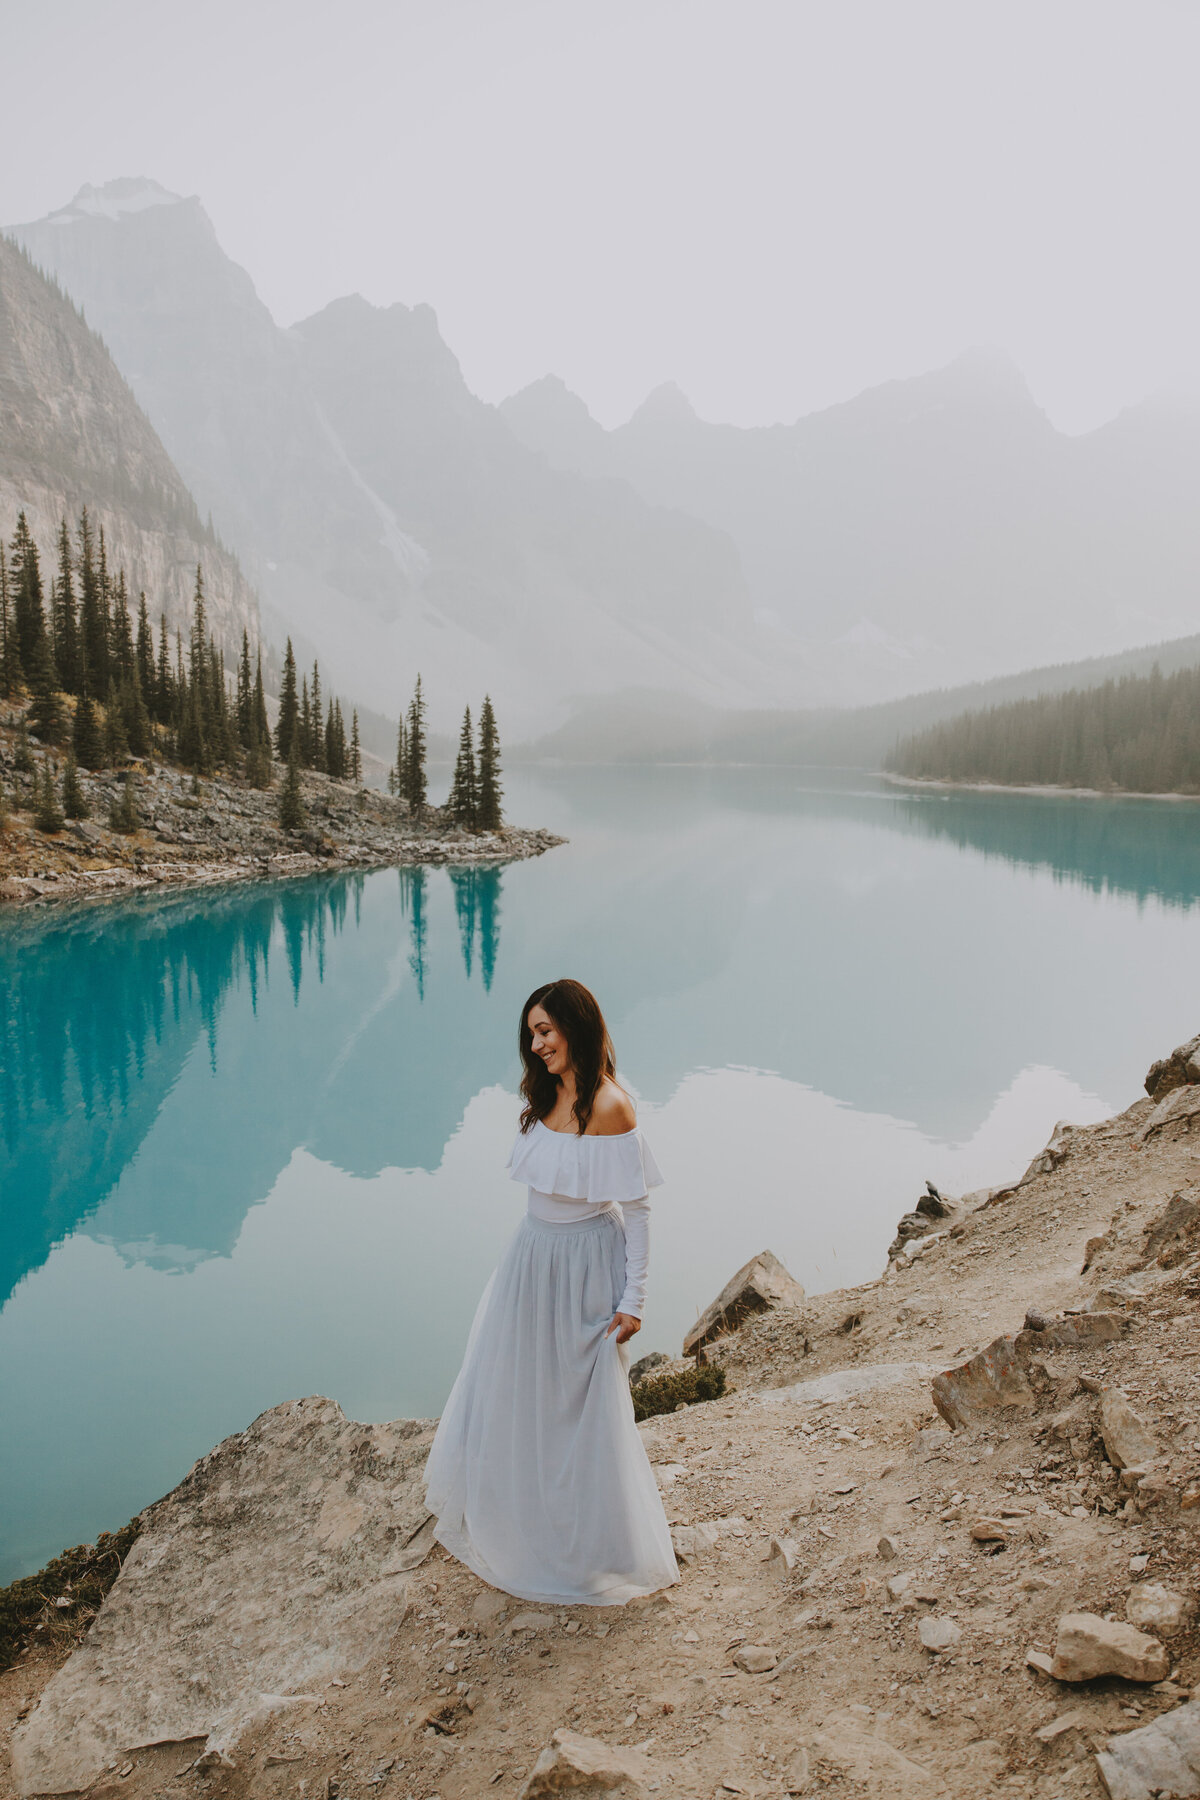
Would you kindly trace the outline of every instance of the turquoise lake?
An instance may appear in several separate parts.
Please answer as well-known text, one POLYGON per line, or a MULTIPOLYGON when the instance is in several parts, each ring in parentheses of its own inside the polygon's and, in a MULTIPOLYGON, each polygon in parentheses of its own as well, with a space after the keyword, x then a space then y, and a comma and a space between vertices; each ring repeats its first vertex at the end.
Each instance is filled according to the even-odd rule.
POLYGON ((437 1414, 451 1384, 477 1296, 525 1204, 503 1169, 515 1124, 518 1007, 539 981, 571 973, 596 989, 667 1185, 655 1193, 650 1302, 637 1350, 676 1349, 688 1323, 742 1261, 769 1246, 812 1292, 878 1275, 898 1218, 929 1178, 956 1193, 1019 1173, 1061 1117, 1090 1122, 1136 1099, 1148 1063, 1200 1027, 1200 809, 1184 804, 896 790, 863 775, 749 770, 510 771, 509 817, 559 830, 571 841, 541 858, 492 871, 390 870, 3 917, 0 930, 0 1583, 125 1520, 180 1479, 197 1456, 280 1400, 322 1392, 359 1420, 437 1414))

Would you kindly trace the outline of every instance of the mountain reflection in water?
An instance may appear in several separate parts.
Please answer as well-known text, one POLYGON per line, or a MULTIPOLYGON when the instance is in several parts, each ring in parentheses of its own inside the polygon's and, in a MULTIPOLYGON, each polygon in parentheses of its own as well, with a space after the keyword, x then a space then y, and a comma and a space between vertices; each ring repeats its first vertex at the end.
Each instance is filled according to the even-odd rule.
POLYGON ((927 1174, 953 1192, 1018 1173, 1062 1113, 1084 1121, 1135 1098, 1146 1066, 1200 1022, 1200 815, 1193 806, 896 788, 862 775, 788 770, 540 770, 508 772, 511 816, 562 831, 569 843, 540 858, 499 868, 385 870, 9 914, 0 923, 0 1430, 0 1581, 100 1528, 116 1526, 259 1409, 300 1392, 331 1392, 358 1418, 436 1412, 445 1396, 479 1290, 523 1202, 502 1169, 516 1110, 518 1008, 535 984, 569 972, 598 992, 668 1185, 655 1197, 654 1268, 644 1347, 669 1349, 739 1261, 769 1245, 811 1289, 867 1279, 880 1268, 894 1223, 927 1174))

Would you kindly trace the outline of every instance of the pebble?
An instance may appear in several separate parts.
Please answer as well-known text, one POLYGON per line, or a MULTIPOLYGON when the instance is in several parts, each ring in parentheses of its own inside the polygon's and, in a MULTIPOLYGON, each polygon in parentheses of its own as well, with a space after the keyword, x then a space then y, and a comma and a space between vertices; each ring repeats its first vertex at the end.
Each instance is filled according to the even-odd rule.
POLYGON ((738 1649, 733 1659, 736 1666, 746 1673, 757 1674, 768 1672, 775 1668, 778 1660, 777 1653, 772 1649, 764 1645, 745 1644, 738 1649))

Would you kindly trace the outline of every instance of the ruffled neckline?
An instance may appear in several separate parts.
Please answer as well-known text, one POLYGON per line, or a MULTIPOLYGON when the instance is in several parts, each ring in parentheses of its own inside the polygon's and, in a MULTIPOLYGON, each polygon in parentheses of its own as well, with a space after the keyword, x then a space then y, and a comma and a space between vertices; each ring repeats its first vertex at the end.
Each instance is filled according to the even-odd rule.
POLYGON ((586 1200, 597 1205, 644 1198, 652 1186, 661 1185, 663 1178, 639 1127, 623 1134, 582 1136, 554 1131, 538 1120, 528 1133, 518 1133, 507 1164, 510 1176, 538 1192, 565 1199, 586 1200))

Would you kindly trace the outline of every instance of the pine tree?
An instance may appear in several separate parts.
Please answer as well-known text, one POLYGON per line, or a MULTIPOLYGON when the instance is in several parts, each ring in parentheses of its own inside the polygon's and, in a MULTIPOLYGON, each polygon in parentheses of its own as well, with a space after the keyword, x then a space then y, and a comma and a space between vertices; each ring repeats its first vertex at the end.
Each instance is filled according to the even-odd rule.
POLYGON ((188 682, 193 704, 191 708, 193 722, 198 721, 201 742, 193 766, 199 769, 208 766, 213 723, 212 712, 212 692, 209 644, 204 596, 202 569, 197 565, 188 656, 188 682))
POLYGON ((490 696, 485 696, 480 715, 479 728, 477 825, 482 830, 494 830, 500 828, 503 822, 501 801, 502 797, 499 736, 490 696))
POLYGON ((129 743, 125 725, 120 693, 114 681, 110 681, 105 709, 104 740, 105 761, 111 767, 125 762, 129 755, 129 743))
POLYGON ((313 767, 313 752, 312 741, 313 737, 311 705, 306 674, 301 680, 301 695, 296 736, 298 760, 301 766, 308 768, 313 767))
POLYGON ((244 627, 242 649, 238 667, 236 709, 238 739, 243 748, 248 750, 254 741, 253 694, 253 682, 251 670, 248 631, 244 627))
POLYGON ((120 798, 111 804, 108 820, 109 829, 126 835, 134 835, 139 831, 141 823, 137 803, 137 790, 134 770, 126 770, 124 776, 120 798))
POLYGON ((335 697, 329 703, 324 733, 324 768, 333 779, 344 780, 348 772, 348 754, 344 722, 339 701, 335 697))
POLYGON ((6 546, 0 540, 0 693, 5 699, 14 697, 23 684, 23 673, 21 668, 13 608, 6 546))
POLYGON ((253 697, 253 716, 256 736, 265 749, 268 763, 270 762, 270 731, 265 701, 262 671, 262 653, 260 644, 257 653, 256 668, 253 697))
POLYGON ((314 661, 312 676, 311 701, 311 766, 318 771, 324 771, 326 767, 324 724, 322 715, 321 692, 318 663, 314 661))
POLYGON ((89 817, 89 808, 79 777, 76 756, 73 748, 68 748, 62 781, 62 809, 67 819, 78 820, 89 817))
POLYGON ((469 705, 465 710, 460 735, 460 741, 447 808, 453 821, 469 829, 475 829, 478 807, 478 797, 472 722, 469 705))
POLYGON ((350 750, 350 763, 349 772, 351 781, 356 785, 360 785, 362 781, 362 762, 358 715, 355 708, 352 714, 352 728, 350 750))
POLYGON ((220 763, 232 764, 236 760, 238 745, 235 716, 231 713, 229 697, 227 690, 223 655, 218 648, 214 637, 210 635, 208 661, 209 712, 211 722, 210 733, 210 757, 213 764, 220 763))
POLYGON ((157 718, 157 678, 152 630, 149 619, 146 597, 144 590, 139 593, 138 617, 136 639, 136 669, 143 700, 151 716, 157 718))
POLYGON ((271 786, 273 777, 272 762, 269 737, 258 737, 246 754, 244 770, 246 778, 254 788, 265 790, 271 786))
POLYGON ((62 831, 65 820, 57 798, 50 761, 47 757, 43 762, 36 789, 35 825, 40 832, 52 834, 62 831))
POLYGON ((420 818, 423 814, 427 799, 427 746, 425 728, 425 705, 421 678, 418 674, 412 700, 409 705, 406 739, 403 796, 408 802, 412 817, 420 818))
POLYGON ((29 727, 42 742, 58 746, 64 744, 70 731, 70 722, 60 691, 48 634, 43 631, 34 648, 30 684, 32 692, 32 703, 29 714, 29 727))
POLYGON ((396 760, 393 768, 389 770, 388 787, 390 793, 402 796, 406 792, 408 750, 405 717, 402 710, 398 724, 396 760))
POLYGON ((293 742, 299 729, 299 711, 295 659, 290 636, 287 640, 280 698, 280 705, 275 737, 277 755, 282 762, 290 761, 293 742))
POLYGON ((78 699, 75 711, 72 739, 73 751, 79 765, 90 770, 95 770, 104 766, 104 752, 103 735, 94 704, 86 690, 78 699))
POLYGON ((43 598, 43 591, 37 547, 30 533, 24 511, 19 513, 10 553, 10 576, 17 651, 22 668, 32 682, 34 676, 37 651, 47 634, 43 598))
POLYGON ((128 602, 128 592, 124 568, 119 571, 111 608, 109 662, 110 672, 119 683, 132 672, 135 664, 135 654, 133 634, 128 602))
POLYGON ((14 768, 17 773, 28 774, 34 771, 35 764, 29 742, 26 715, 21 715, 16 748, 14 755, 14 768))
POLYGON ((186 708, 188 689, 187 675, 183 655, 181 633, 177 627, 175 637, 174 708, 173 721, 178 731, 181 727, 186 708))
POLYGON ((97 567, 95 545, 86 506, 81 514, 78 536, 79 546, 77 562, 80 584, 79 628, 81 663, 81 684, 86 679, 93 693, 106 692, 109 674, 108 659, 108 618, 106 584, 101 568, 97 567))
POLYGON ((298 734, 294 734, 288 758, 286 777, 280 792, 278 806, 278 822, 281 828, 286 831, 302 829, 306 822, 306 817, 300 775, 298 734))
POLYGON ((201 697, 201 683, 186 680, 180 700, 182 714, 178 731, 178 759, 183 766, 198 774, 210 772, 207 736, 205 731, 201 697))
POLYGON ((155 675, 153 713, 158 723, 168 727, 172 722, 175 705, 175 684, 171 667, 169 641, 165 614, 160 614, 160 632, 157 665, 155 675))
POLYGON ((120 690, 122 715, 130 752, 136 757, 145 758, 150 755, 153 747, 153 737, 150 717, 145 701, 136 664, 130 674, 125 677, 120 690))
POLYGON ((70 535, 67 520, 63 516, 58 541, 58 570, 52 597, 52 637, 55 660, 63 690, 73 695, 80 691, 82 672, 78 616, 75 595, 70 535))

